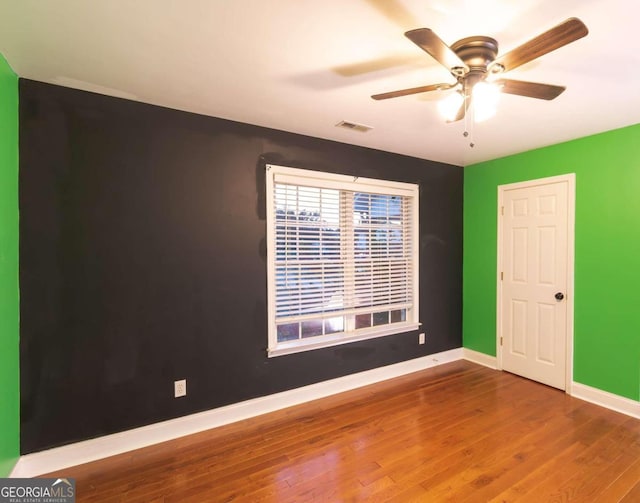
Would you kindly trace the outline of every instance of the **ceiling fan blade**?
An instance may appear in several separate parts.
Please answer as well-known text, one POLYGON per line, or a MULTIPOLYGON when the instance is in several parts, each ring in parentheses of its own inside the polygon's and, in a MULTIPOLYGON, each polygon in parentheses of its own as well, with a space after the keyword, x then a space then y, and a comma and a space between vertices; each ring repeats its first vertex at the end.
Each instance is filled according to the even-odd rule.
POLYGON ((465 97, 463 102, 457 112, 455 118, 445 121, 448 123, 456 122, 463 119, 468 111, 471 104, 472 97, 471 93, 465 97))
POLYGON ((468 69, 464 62, 460 59, 452 49, 448 46, 429 28, 422 28, 406 31, 405 36, 421 48, 444 66, 450 71, 455 68, 459 68, 468 69))
POLYGON ((445 90, 449 89, 453 87, 458 84, 452 84, 443 83, 439 84, 435 84, 400 90, 378 94, 372 95, 371 97, 376 100, 381 100, 403 96, 427 92, 441 90, 445 90))
POLYGON ((577 40, 587 35, 589 31, 582 21, 576 18, 570 18, 562 23, 525 43, 511 51, 497 58, 490 66, 501 65, 506 72, 512 70, 541 56, 577 40))
POLYGON ((419 23, 416 18, 407 8, 403 6, 401 2, 397 0, 366 0, 366 2, 376 9, 388 19, 405 29, 411 26, 415 26, 419 23))
POLYGON ((356 77, 361 75, 383 71, 387 71, 387 74, 390 70, 401 71, 408 67, 424 69, 424 59, 421 54, 409 55, 401 55, 391 54, 383 57, 368 60, 364 60, 359 62, 332 67, 331 70, 341 76, 348 77, 356 77))
POLYGON ((566 88, 562 86, 530 82, 508 79, 500 79, 493 82, 494 83, 501 86, 501 92, 511 94, 528 97, 547 100, 553 100, 563 92, 566 88))

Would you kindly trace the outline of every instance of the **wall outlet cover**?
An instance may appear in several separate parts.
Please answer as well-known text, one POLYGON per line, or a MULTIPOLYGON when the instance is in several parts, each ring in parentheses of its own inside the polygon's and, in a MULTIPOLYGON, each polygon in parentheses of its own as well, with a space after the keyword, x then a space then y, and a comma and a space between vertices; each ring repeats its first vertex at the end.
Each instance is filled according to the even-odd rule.
POLYGON ((184 380, 178 380, 174 382, 174 397, 176 398, 186 396, 187 393, 186 388, 186 379, 182 379, 184 380))

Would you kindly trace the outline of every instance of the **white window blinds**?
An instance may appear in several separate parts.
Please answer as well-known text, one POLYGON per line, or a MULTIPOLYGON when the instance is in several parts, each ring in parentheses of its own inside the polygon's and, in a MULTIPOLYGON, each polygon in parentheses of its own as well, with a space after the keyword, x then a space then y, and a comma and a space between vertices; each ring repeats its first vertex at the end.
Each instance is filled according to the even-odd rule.
POLYGON ((270 166, 268 170, 269 228, 269 252, 270 352, 284 349, 325 346, 352 340, 409 330, 417 326, 417 186, 413 185, 334 175, 270 166))

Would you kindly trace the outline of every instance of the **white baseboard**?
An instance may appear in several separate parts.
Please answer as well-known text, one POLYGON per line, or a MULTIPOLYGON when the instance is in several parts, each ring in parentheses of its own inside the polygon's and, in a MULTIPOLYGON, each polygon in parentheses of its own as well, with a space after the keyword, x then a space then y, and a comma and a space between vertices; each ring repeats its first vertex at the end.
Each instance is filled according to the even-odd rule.
POLYGON ((466 348, 463 348, 463 358, 474 363, 488 367, 492 369, 497 369, 497 358, 495 357, 466 348))
POLYGON ((463 359, 463 348, 451 350, 314 384, 283 392, 261 397, 195 414, 134 429, 23 456, 19 459, 9 477, 32 477, 111 456, 184 436, 252 417, 382 381, 446 363, 463 359))
POLYGON ((571 391, 572 396, 595 404, 636 418, 640 419, 640 401, 636 401, 576 382, 572 382, 571 391))

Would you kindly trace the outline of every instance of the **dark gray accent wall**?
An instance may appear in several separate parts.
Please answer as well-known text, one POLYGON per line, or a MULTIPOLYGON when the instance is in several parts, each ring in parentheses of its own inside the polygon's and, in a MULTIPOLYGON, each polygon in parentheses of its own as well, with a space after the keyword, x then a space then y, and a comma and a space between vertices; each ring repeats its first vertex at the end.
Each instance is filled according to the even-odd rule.
POLYGON ((23 454, 145 425, 461 346, 462 232, 462 168, 304 136, 28 81, 20 80, 20 263, 21 303, 21 449, 23 454), (271 359, 266 357, 267 333, 264 163, 418 183, 420 187, 420 317, 428 336, 426 345, 417 345, 417 331, 271 359), (188 397, 173 399, 173 380, 188 379, 188 397))

